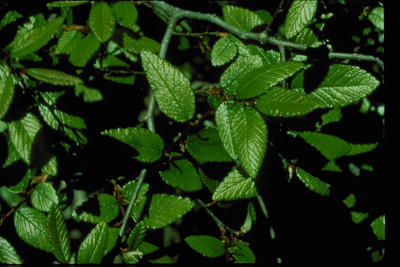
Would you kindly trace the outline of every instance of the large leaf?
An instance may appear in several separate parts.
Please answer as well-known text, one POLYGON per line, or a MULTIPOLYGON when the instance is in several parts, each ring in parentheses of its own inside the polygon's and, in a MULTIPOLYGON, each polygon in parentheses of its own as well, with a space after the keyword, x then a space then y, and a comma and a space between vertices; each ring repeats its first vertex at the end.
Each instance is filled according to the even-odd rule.
POLYGON ((298 167, 296 167, 296 174, 299 179, 304 183, 306 187, 310 189, 310 190, 323 196, 327 196, 331 193, 329 189, 330 185, 322 181, 316 177, 298 167))
POLYGON ((103 256, 104 256, 107 245, 108 237, 108 227, 106 223, 102 222, 95 226, 82 242, 79 247, 77 261, 78 264, 100 264, 103 256))
POLYGON ((249 198, 254 197, 258 195, 257 190, 255 186, 254 179, 250 178, 244 178, 237 170, 233 170, 233 171, 229 173, 219 185, 213 194, 212 199, 219 201, 225 200, 226 201, 232 200, 249 198))
POLYGON ((116 16, 116 19, 117 23, 121 25, 134 31, 136 31, 138 27, 136 24, 136 22, 138 18, 138 12, 134 4, 130 2, 126 1, 119 1, 112 6, 112 10, 113 10, 116 16))
POLYGON ((11 76, 7 76, 5 77, 0 77, 0 119, 4 117, 4 116, 7 112, 12 101, 14 94, 14 85, 13 80, 11 76))
POLYGON ((79 31, 75 30, 70 30, 72 31, 63 31, 58 41, 57 45, 55 49, 55 54, 69 54, 73 52, 77 44, 81 39, 82 35, 79 31))
POLYGON ((304 66, 301 62, 288 61, 274 64, 267 64, 253 70, 238 78, 232 76, 232 79, 237 79, 237 82, 232 84, 235 88, 229 90, 233 90, 239 98, 243 99, 255 97, 263 93, 270 88, 280 82, 289 77, 298 71, 304 66))
POLYGON ((47 228, 47 219, 45 215, 37 210, 32 208, 26 207, 21 207, 15 212, 14 217, 14 223, 16 231, 19 237, 23 240, 28 244, 51 253, 51 247, 49 235, 47 228))
POLYGON ((185 122, 193 118, 195 109, 195 97, 189 80, 175 67, 165 60, 148 51, 142 51, 141 55, 143 67, 146 73, 147 79, 154 94, 160 109, 163 112, 169 117, 179 122, 185 122))
POLYGON ((19 30, 11 45, 12 45, 11 53, 10 57, 15 58, 22 57, 28 54, 32 53, 36 51, 48 43, 56 32, 60 27, 64 19, 63 17, 60 17, 42 26, 28 30, 24 28, 19 30))
POLYGON ((217 257, 224 255, 225 251, 225 247, 221 240, 211 236, 201 235, 192 235, 194 236, 189 236, 185 238, 186 243, 193 249, 197 252, 206 257, 214 258, 217 257))
POLYGON ((162 155, 162 151, 164 147, 164 143, 160 136, 146 129, 138 127, 127 127, 129 128, 122 129, 122 128, 106 130, 101 133, 107 135, 135 148, 139 154, 139 156, 134 157, 138 160, 144 162, 153 162, 159 159, 162 155))
POLYGON ((172 195, 162 194, 154 194, 151 199, 149 210, 149 214, 143 220, 147 227, 152 229, 156 229, 164 227, 175 221, 181 217, 189 211, 194 207, 195 203, 194 201, 188 198, 184 198, 172 195))
POLYGON ((37 185, 35 189, 31 195, 30 199, 33 207, 41 211, 48 212, 53 205, 58 205, 59 202, 58 197, 54 188, 50 183, 41 183, 37 185))
POLYGON ((182 189, 184 191, 188 191, 188 192, 200 190, 202 187, 202 183, 198 172, 191 162, 186 159, 182 159, 176 160, 172 159, 172 161, 168 169, 160 172, 161 177, 167 184, 172 186, 178 188, 182 189))
POLYGON ((356 66, 335 64, 329 67, 328 73, 324 80, 318 88, 310 93, 309 96, 317 100, 322 108, 338 108, 347 106, 358 102, 363 98, 373 92, 380 84, 376 78, 369 73, 356 66))
POLYGON ((73 50, 69 58, 70 63, 75 66, 78 67, 85 67, 88 62, 95 54, 99 49, 100 47, 100 43, 94 34, 88 34, 87 36, 79 40, 73 50))
POLYGON ((7 264, 22 264, 23 262, 22 260, 17 253, 11 243, 7 241, 7 240, 0 236, 0 263, 7 264))
POLYGON ((270 116, 281 117, 287 117, 302 116, 310 112, 319 107, 318 102, 304 94, 291 90, 280 87, 274 87, 269 90, 257 100, 256 106, 258 110, 265 114, 270 116))
POLYGON ((71 75, 65 73, 60 71, 51 69, 35 68, 30 68, 26 70, 27 74, 36 79, 40 81, 41 81, 55 85, 71 86, 84 83, 83 82, 79 77, 78 77, 71 75))
POLYGON ((33 114, 29 113, 24 117, 17 121, 12 121, 9 126, 10 139, 15 149, 21 157, 26 164, 30 165, 31 161, 31 153, 35 138, 37 134, 42 127, 40 122, 33 114))
POLYGON ((232 159, 226 151, 220 138, 218 132, 216 128, 206 128, 196 134, 191 135, 187 138, 186 147, 189 152, 197 161, 201 162, 221 162, 232 161, 232 159))
POLYGON ((232 242, 231 246, 229 249, 235 259, 235 263, 238 264, 255 264, 255 256, 251 249, 245 243, 236 241, 237 242, 232 242))
POLYGON ((298 0, 294 1, 289 9, 285 22, 285 35, 288 40, 293 37, 309 24, 314 17, 317 9, 317 0, 311 0, 303 1, 298 0))
POLYGON ((112 9, 108 4, 103 2, 104 3, 97 3, 92 6, 89 16, 89 20, 88 22, 89 26, 99 41, 103 43, 109 40, 113 34, 115 29, 116 19, 114 13, 112 9))
POLYGON ((211 64, 214 66, 220 66, 225 64, 233 59, 236 55, 238 51, 237 45, 236 43, 238 39, 232 35, 228 35, 228 37, 222 38, 218 40, 217 41, 214 45, 211 51, 211 64))
POLYGON ((222 8, 224 21, 233 26, 243 31, 249 32, 255 27, 263 24, 264 22, 257 14, 247 9, 240 7, 228 5, 227 5, 222 8))
POLYGON ((50 241, 52 249, 51 250, 60 263, 68 263, 70 256, 70 242, 68 233, 64 219, 60 207, 57 205, 52 205, 49 211, 48 219, 47 223, 50 241))
POLYGON ((153 39, 143 36, 142 36, 138 39, 131 38, 128 34, 124 33, 123 36, 123 48, 127 51, 134 54, 140 54, 140 52, 144 50, 149 51, 155 53, 159 52, 159 51, 161 47, 160 43, 159 43, 153 39))

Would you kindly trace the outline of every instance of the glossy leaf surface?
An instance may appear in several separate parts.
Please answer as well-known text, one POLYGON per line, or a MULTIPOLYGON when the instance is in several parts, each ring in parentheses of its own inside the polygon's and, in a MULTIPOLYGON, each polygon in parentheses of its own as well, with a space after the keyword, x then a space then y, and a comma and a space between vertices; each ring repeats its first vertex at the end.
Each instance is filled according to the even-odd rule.
POLYGON ((73 76, 57 70, 40 68, 31 68, 27 69, 27 74, 36 79, 40 81, 55 85, 74 86, 72 85, 82 84, 83 82, 79 77, 73 76))
POLYGON ((79 247, 77 259, 77 264, 100 264, 103 256, 104 256, 107 244, 108 238, 107 240, 108 234, 108 227, 106 223, 102 222, 95 226, 82 242, 79 247))
POLYGON ((111 221, 116 218, 119 212, 119 208, 118 206, 117 199, 112 196, 108 194, 102 193, 97 196, 97 198, 99 206, 100 215, 95 215, 91 213, 84 211, 83 212, 78 214, 74 209, 73 214, 74 219, 85 221, 85 222, 96 223, 104 222, 107 223, 111 221))
POLYGON ((330 185, 324 182, 298 167, 296 167, 296 172, 297 176, 305 185, 308 188, 312 191, 319 194, 323 196, 327 196, 331 193, 329 189, 330 185))
POLYGON ((220 240, 212 236, 200 235, 192 235, 194 236, 189 236, 185 238, 186 243, 193 249, 197 252, 206 257, 214 258, 217 257, 224 255, 225 250, 225 246, 224 245, 220 240))
POLYGON ((7 112, 12 101, 14 94, 14 85, 13 80, 11 76, 7 76, 5 77, 1 77, 0 80, 0 119, 4 117, 4 116, 7 112))
POLYGON ((254 180, 251 178, 246 178, 241 175, 238 170, 233 170, 235 171, 230 172, 219 185, 213 194, 212 199, 217 201, 226 200, 224 201, 232 200, 249 198, 257 196, 257 190, 255 186, 254 180))
POLYGON ((0 262, 4 264, 22 264, 23 262, 19 255, 17 253, 15 249, 11 244, 11 243, 2 237, 0 235, 0 262))
POLYGON ((89 26, 98 40, 102 43, 106 42, 110 39, 114 32, 116 21, 114 13, 112 9, 108 4, 103 2, 104 3, 97 3, 92 6, 89 16, 89 20, 88 22, 89 26))
POLYGON ((309 24, 314 17, 317 9, 317 0, 312 0, 304 1, 296 0, 298 1, 293 1, 290 7, 286 18, 285 25, 285 35, 288 40, 293 37, 309 24))
POLYGON ((262 19, 255 13, 247 9, 235 6, 227 5, 222 8, 223 16, 224 20, 229 24, 236 27, 237 28, 244 31, 249 32, 255 27, 260 25, 264 23, 262 19))
POLYGON ((70 256, 70 245, 69 236, 64 219, 63 215, 59 206, 56 204, 51 206, 49 210, 47 226, 48 228, 49 236, 52 249, 51 250, 60 263, 68 263, 70 256))
POLYGON ((49 183, 41 183, 36 186, 36 187, 30 198, 33 206, 37 209, 41 211, 48 212, 53 205, 58 205, 59 201, 55 190, 53 186, 49 183))

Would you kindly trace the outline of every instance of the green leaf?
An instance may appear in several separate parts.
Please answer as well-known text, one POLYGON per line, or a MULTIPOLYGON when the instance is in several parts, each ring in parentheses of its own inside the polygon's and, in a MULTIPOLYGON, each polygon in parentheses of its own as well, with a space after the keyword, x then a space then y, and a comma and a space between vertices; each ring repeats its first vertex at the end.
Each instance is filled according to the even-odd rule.
MULTIPOLYGON (((158 247, 145 241, 143 242, 142 242, 138 249, 138 251, 136 251, 136 255, 141 255, 137 252, 141 252, 143 254, 149 254, 158 250, 160 248, 158 247)), ((173 262, 169 256, 166 255, 162 257, 154 260, 149 260, 150 263, 157 263, 168 264, 173 263, 173 262)))
POLYGON ((49 235, 47 228, 47 219, 45 215, 37 210, 32 208, 26 207, 21 207, 15 212, 14 217, 14 223, 16 231, 19 237, 23 240, 28 244, 36 248, 38 248, 47 252, 51 252, 51 247, 49 235))
POLYGON ((296 172, 297 176, 305 185, 308 188, 312 191, 319 194, 323 196, 327 196, 331 193, 329 189, 330 185, 324 182, 298 167, 296 167, 296 172))
POLYGON ((211 64, 214 66, 220 66, 225 64, 233 59, 236 55, 238 51, 237 45, 236 43, 238 39, 232 35, 227 36, 229 37, 221 38, 216 41, 211 51, 211 64))
POLYGON ((107 246, 108 236, 108 227, 106 223, 101 222, 95 226, 82 242, 79 247, 77 259, 77 264, 100 264, 105 252, 107 246))
POLYGON ((230 102, 226 102, 221 104, 216 112, 216 122, 220 137, 225 148, 232 158, 238 158, 243 168, 251 177, 255 178, 261 165, 266 150, 267 134, 267 128, 265 122, 257 111, 251 108, 246 108, 239 104, 230 102))
POLYGON ((178 188, 182 189, 184 191, 190 192, 200 190, 202 187, 202 183, 198 172, 191 162, 185 159, 176 160, 172 159, 172 162, 167 170, 163 171, 160 171, 160 175, 165 182, 169 185, 178 188))
POLYGON ((100 48, 100 43, 94 34, 88 34, 87 36, 79 40, 76 45, 69 58, 70 63, 75 66, 78 67, 84 67, 100 48))
POLYGON ((335 108, 344 107, 358 102, 363 98, 373 92, 380 84, 376 78, 369 73, 356 66, 335 64, 329 67, 328 73, 324 80, 318 88, 308 95, 320 103, 321 108, 335 108))
POLYGON ((7 240, 0 236, 0 262, 4 264, 22 264, 23 262, 22 260, 17 253, 12 245, 7 240))
POLYGON ((293 2, 289 9, 285 22, 285 35, 288 40, 296 35, 304 28, 309 24, 314 17, 317 9, 317 0, 300 1, 298 0, 293 2))
POLYGON ((3 27, 9 24, 14 22, 18 19, 23 17, 23 15, 19 14, 17 11, 13 10, 9 11, 8 11, 1 20, 0 23, 0 30, 4 28, 3 27))
POLYGON ((351 216, 352 220, 355 224, 358 224, 365 220, 369 215, 369 213, 368 212, 364 212, 350 211, 351 216))
POLYGON ((217 257, 224 255, 225 251, 225 247, 223 243, 218 239, 214 237, 210 236, 202 235, 192 235, 194 236, 189 236, 185 238, 186 243, 193 249, 197 252, 206 257, 214 258, 217 257))
POLYGON ((119 233, 119 228, 114 227, 110 227, 108 228, 107 245, 104 254, 105 255, 112 250, 115 246, 118 239, 119 233))
POLYGON ((240 7, 228 5, 225 5, 222 10, 224 21, 233 26, 243 31, 249 32, 254 28, 257 26, 262 25, 264 22, 257 14, 247 9, 240 7))
POLYGON ((240 199, 244 199, 254 197, 258 195, 257 190, 255 186, 254 180, 251 178, 244 178, 237 170, 233 170, 233 171, 229 173, 219 185, 213 194, 212 197, 213 200, 220 201, 224 200, 226 201, 240 199))
POLYGON ((11 54, 10 56, 13 58, 19 58, 36 51, 48 43, 56 32, 60 27, 65 18, 60 17, 42 26, 30 29, 23 28, 17 32, 17 34, 12 43, 11 54))
POLYGON ((372 222, 370 226, 371 226, 373 233, 377 236, 378 240, 382 240, 385 241, 385 226, 386 222, 385 219, 385 215, 381 215, 372 222))
POLYGON ((56 204, 51 206, 48 217, 47 226, 49 234, 50 241, 52 249, 51 250, 54 255, 60 263, 68 263, 70 256, 70 242, 68 233, 64 219, 60 207, 56 204))
POLYGON ((229 248, 229 250, 232 254, 235 259, 235 263, 237 264, 241 263, 250 264, 254 264, 255 262, 255 256, 251 249, 244 243, 242 242, 233 242, 229 248))
POLYGON ((224 148, 221 140, 219 136, 217 128, 206 128, 196 134, 191 135, 187 138, 186 147, 189 152, 195 159, 201 163, 206 162, 228 162, 233 160, 229 155, 224 148))
POLYGON ((146 76, 159 106, 160 110, 172 119, 178 122, 185 122, 193 118, 195 109, 195 97, 189 80, 175 67, 165 60, 148 51, 142 51, 141 55, 143 67, 146 73, 146 76))
POLYGON ((76 85, 74 89, 75 91, 75 95, 78 96, 83 93, 83 98, 84 102, 91 102, 89 103, 97 102, 103 100, 103 96, 99 89, 90 88, 84 85, 80 84, 78 85, 76 85))
POLYGON ((136 54, 140 54, 142 50, 143 51, 149 51, 154 53, 158 53, 159 52, 161 47, 160 43, 150 38, 143 36, 142 36, 138 39, 131 38, 130 36, 125 33, 123 35, 123 48, 130 53, 136 54))
POLYGON ((274 87, 269 90, 257 100, 256 107, 259 110, 263 113, 269 116, 280 117, 290 117, 301 116, 305 115, 319 107, 318 102, 304 94, 291 90, 280 87, 274 87))
POLYGON ((317 149, 324 156, 328 159, 331 160, 347 155, 351 151, 351 147, 349 143, 338 137, 321 133, 315 132, 301 132, 299 135, 308 143, 317 149))
POLYGON ((12 121, 9 125, 9 129, 10 139, 15 149, 27 165, 30 165, 31 161, 31 155, 32 147, 34 144, 35 138, 37 134, 42 127, 40 122, 32 113, 27 113, 23 118, 17 121, 12 121))
POLYGON ((7 76, 5 77, 0 77, 0 119, 2 119, 7 112, 12 102, 12 101, 14 94, 14 85, 13 80, 11 76, 7 76))
POLYGON ((349 145, 351 146, 351 150, 347 155, 347 156, 351 156, 368 152, 374 150, 378 144, 379 143, 363 144, 354 144, 350 143, 349 145))
POLYGON ((55 190, 51 184, 46 182, 45 183, 41 183, 37 185, 35 189, 31 195, 30 199, 33 207, 41 211, 48 212, 53 205, 58 205, 59 202, 58 197, 55 190))
POLYGON ((243 80, 246 75, 253 70, 258 68, 262 66, 264 62, 262 58, 258 55, 239 55, 235 61, 227 68, 221 76, 219 83, 220 87, 223 88, 225 93, 229 95, 235 95, 239 87, 239 81, 243 80))
POLYGON ((384 7, 377 7, 373 9, 368 16, 368 19, 374 24, 376 28, 382 31, 384 30, 384 7))
POLYGON ((137 150, 140 155, 133 158, 143 162, 153 162, 159 159, 162 155, 162 150, 164 149, 164 145, 163 141, 160 136, 146 129, 138 127, 127 127, 129 128, 122 129, 122 128, 106 130, 102 132, 103 135, 107 135, 116 139, 126 144, 131 146, 137 150))
POLYGON ((47 7, 72 7, 80 5, 91 2, 89 1, 85 1, 79 0, 81 1, 57 1, 51 2, 46 4, 47 7))
POLYGON ((195 202, 189 198, 185 198, 178 196, 163 194, 154 194, 151 199, 149 210, 149 214, 143 220, 147 227, 152 229, 156 229, 164 227, 175 221, 184 215, 188 212, 195 206, 195 202))
POLYGON ((131 251, 137 249, 142 242, 146 234, 146 230, 147 228, 144 222, 143 221, 139 221, 141 222, 137 223, 130 233, 128 239, 127 238, 127 243, 131 251))
POLYGON ((354 194, 350 194, 346 197, 347 198, 343 200, 343 203, 349 208, 350 208, 354 207, 356 203, 356 199, 354 194))
MULTIPOLYGON (((17 193, 25 192, 27 188, 32 176, 34 175, 32 170, 30 169, 28 169, 21 181, 14 185, 13 186, 7 187, 7 190, 13 193, 19 194, 17 193)), ((4 166, 3 167, 4 169, 4 166)))
POLYGON ((70 75, 60 71, 51 69, 35 68, 30 68, 26 70, 26 71, 28 75, 40 81, 55 85, 69 86, 73 86, 78 84, 82 84, 83 82, 80 78, 72 75, 70 75))
POLYGON ((119 209, 117 201, 117 199, 110 195, 108 194, 102 193, 97 196, 97 198, 100 208, 100 216, 97 216, 93 214, 84 211, 78 215, 75 209, 72 214, 75 219, 76 219, 92 223, 99 223, 103 222, 108 223, 117 217, 119 213, 119 209))
POLYGON ((94 34, 101 43, 103 43, 109 40, 113 34, 115 29, 116 19, 114 13, 112 9, 108 4, 103 2, 104 3, 97 3, 93 5, 90 11, 88 24, 94 34))
POLYGON ((264 65, 259 68, 254 69, 246 73, 245 75, 237 77, 231 77, 237 81, 230 84, 231 88, 229 89, 235 92, 237 97, 244 99, 255 97, 267 91, 268 89, 299 71, 303 66, 303 64, 299 62, 289 61, 272 64, 268 64, 264 65))
POLYGON ((116 3, 112 6, 112 9, 115 14, 117 23, 124 27, 125 27, 134 31, 136 31, 137 27, 136 22, 138 18, 138 12, 135 6, 135 5, 130 2, 125 1, 121 1, 116 3))
POLYGON ((247 207, 247 215, 243 225, 241 226, 240 231, 242 233, 246 233, 251 230, 252 226, 256 223, 257 215, 256 217, 256 212, 254 206, 252 202, 249 202, 248 206, 247 207))
MULTIPOLYGON (((137 204, 133 206, 132 211, 132 216, 135 222, 138 222, 144 207, 146 203, 146 198, 147 200, 146 194, 149 189, 149 184, 147 183, 143 183, 140 189, 138 197, 136 203, 137 204)), ((125 184, 122 189, 123 200, 125 204, 128 204, 130 201, 134 191, 138 183, 134 180, 125 184)))
POLYGON ((82 35, 79 31, 75 30, 70 30, 72 31, 63 31, 58 41, 57 45, 55 49, 55 53, 56 55, 61 54, 71 54, 74 50, 76 46, 81 39, 82 35))

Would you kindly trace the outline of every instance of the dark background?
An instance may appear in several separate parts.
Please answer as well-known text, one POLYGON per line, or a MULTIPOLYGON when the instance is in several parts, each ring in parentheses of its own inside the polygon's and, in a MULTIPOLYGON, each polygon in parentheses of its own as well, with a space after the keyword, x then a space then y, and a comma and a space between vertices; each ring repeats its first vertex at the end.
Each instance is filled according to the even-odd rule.
MULTIPOLYGON (((243 237, 255 254, 257 263, 264 263, 268 266, 277 266, 277 257, 281 258, 284 266, 295 266, 302 264, 325 266, 332 264, 357 263, 357 266, 369 266, 371 262, 370 252, 384 248, 383 242, 377 240, 370 227, 372 220, 385 213, 385 168, 382 118, 375 112, 359 113, 360 103, 343 109, 342 121, 324 126, 323 132, 337 136, 351 143, 381 143, 373 152, 337 160, 337 164, 343 169, 342 173, 321 172, 322 167, 327 163, 319 153, 299 138, 293 138, 285 134, 285 130, 314 130, 316 122, 325 111, 316 111, 303 118, 284 120, 267 118, 269 141, 275 145, 268 147, 262 171, 257 179, 258 189, 268 208, 269 220, 263 216, 256 199, 252 200, 257 210, 257 221, 252 230, 243 237), (288 160, 298 159, 298 166, 332 185, 330 197, 323 197, 310 191, 297 179, 287 182, 278 152, 288 160), (369 212, 369 217, 358 225, 351 221, 350 210, 342 202, 351 192, 356 195, 356 206, 351 210, 369 212), (368 164, 374 167, 374 172, 361 171, 360 178, 350 173, 347 165, 352 162, 357 165, 368 164), (275 230, 276 239, 270 237, 270 226, 275 230)), ((143 76, 138 75, 133 87, 105 81, 92 67, 83 68, 82 78, 87 86, 99 89, 105 97, 103 101, 95 103, 84 103, 80 98, 76 98, 71 88, 63 88, 66 92, 58 106, 61 110, 84 118, 88 128, 84 133, 88 140, 87 146, 73 147, 68 154, 60 147, 55 147, 59 168, 59 178, 68 182, 66 193, 72 199, 72 189, 81 189, 90 193, 99 191, 111 194, 113 189, 109 179, 125 176, 121 184, 136 178, 143 167, 147 167, 149 171, 145 181, 151 185, 149 194, 160 192, 174 194, 174 189, 166 185, 159 177, 157 166, 147 166, 132 159, 135 152, 126 146, 99 133, 106 129, 137 126, 139 113, 146 108, 142 102, 148 91, 148 84, 143 76), (89 82, 87 78, 94 75, 95 79, 89 82)), ((335 51, 351 53, 357 45, 361 46, 359 53, 382 57, 376 50, 379 45, 376 32, 372 32, 370 37, 375 38, 375 45, 362 45, 366 41, 361 39, 361 45, 352 41, 352 35, 362 36, 364 27, 374 27, 366 18, 360 21, 358 17, 366 6, 377 7, 377 1, 347 1, 347 6, 334 1, 323 1, 329 12, 333 12, 335 16, 327 21, 322 38, 329 39, 335 51)), ((171 246, 165 250, 170 256, 179 255, 177 263, 225 263, 225 258, 211 259, 202 257, 187 246, 183 239, 188 236, 196 234, 220 236, 220 230, 203 209, 195 209, 183 217, 182 223, 171 225, 179 234, 182 242, 171 246)), ((194 37, 190 38, 190 49, 178 51, 179 37, 173 35, 167 54, 167 60, 179 67, 188 62, 193 67, 192 80, 205 80, 216 83, 225 68, 212 68, 209 59, 199 48, 204 40, 194 37)), ((44 13, 46 18, 58 9, 49 10, 43 5, 32 2, 6 1, 1 4, 1 16, 9 10, 16 10, 25 16, 19 22, 2 30, 2 49, 14 38, 17 24, 34 14, 44 13)), ((11 219, 7 219, 0 229, 0 235, 11 242, 19 254, 27 261, 51 262, 54 258, 48 254, 27 245, 18 239, 11 219), (30 259, 24 255, 31 252, 35 257, 30 259)), ((236 201, 221 208, 215 205, 210 208, 225 224, 238 230, 246 217, 247 201, 236 201)), ((146 36, 161 42, 166 26, 149 8, 139 4, 139 25, 146 36)), ((172 143, 172 138, 185 129, 187 125, 171 122, 164 114, 155 117, 156 132, 163 138, 166 148, 172 143)), ((172 4, 185 9, 222 15, 221 3, 215 2, 208 3, 197 1, 168 1, 172 4)), ((254 11, 261 9, 267 10, 273 15, 281 1, 230 1, 229 4, 240 6, 254 11)), ((228 164, 207 163, 201 167, 211 179, 222 179, 232 166, 228 164)), ((2 170, 0 183, 8 186, 19 182, 5 177, 18 177, 25 172, 21 163, 6 171, 2 170)), ((86 25, 91 5, 74 6, 74 24, 86 25)), ((188 21, 194 32, 217 31, 218 27, 202 21, 188 21)), ((29 97, 17 93, 10 111, 22 109, 33 103, 29 97)), ((284 21, 290 0, 283 5, 283 11, 276 16, 271 27, 271 35, 275 34, 284 21)), ((147 231, 146 241, 162 247, 163 230, 147 231)), ((79 229, 84 237, 91 229, 92 225, 68 220, 68 229, 79 229)), ((382 81, 382 70, 379 74, 372 68, 373 62, 351 62, 349 64, 358 65, 382 81)), ((368 98, 374 106, 383 102, 382 85, 368 98)), ((194 198, 201 198, 206 202, 211 200, 211 194, 204 189, 191 194, 181 193, 194 198)), ((44 56, 42 62, 23 62, 25 67, 49 67, 50 59, 44 56)), ((74 73, 75 68, 69 64, 67 58, 61 58, 58 68, 68 73, 74 73)), ((45 128, 50 144, 64 137, 45 128)), ((204 113, 209 106, 204 102, 197 102, 196 113, 204 113)), ((7 151, 5 139, 0 137, 1 151, 7 151)), ((133 70, 141 71, 141 65, 130 62, 133 70)), ((80 240, 72 242, 72 251, 79 246, 80 240)), ((217 38, 210 36, 209 45, 213 45, 217 38)), ((273 46, 266 44, 264 49, 278 49, 273 46)), ((325 11, 321 3, 317 15, 325 11)), ((316 80, 323 78, 320 73, 315 72, 316 80)), ((384 260, 373 265, 382 267, 384 260)), ((7 153, 1 153, 2 163, 7 153)), ((323 61, 329 65, 335 61, 323 61)), ((7 205, 2 201, 3 211, 7 205)), ((57 177, 51 180, 57 184, 57 177)), ((147 257, 156 258, 158 254, 147 257)))

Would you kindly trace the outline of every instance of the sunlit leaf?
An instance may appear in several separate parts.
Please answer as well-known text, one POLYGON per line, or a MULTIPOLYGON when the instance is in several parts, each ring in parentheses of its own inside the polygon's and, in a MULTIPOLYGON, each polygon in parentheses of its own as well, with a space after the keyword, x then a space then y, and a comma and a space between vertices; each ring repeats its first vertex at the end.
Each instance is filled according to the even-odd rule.
POLYGON ((146 73, 147 78, 161 111, 165 113, 169 117, 179 122, 185 122, 193 118, 195 109, 195 97, 189 80, 175 67, 165 60, 148 51, 142 51, 141 55, 143 67, 146 73))
POLYGON ((218 239, 212 236, 200 235, 193 235, 185 238, 186 243, 193 249, 197 252, 206 257, 214 258, 217 257, 224 255, 225 251, 225 247, 223 243, 218 239))
POLYGON ((103 2, 101 3, 95 3, 92 7, 89 16, 88 24, 94 34, 101 43, 103 43, 109 40, 113 34, 115 29, 116 19, 113 10, 107 3, 103 2))
POLYGON ((243 31, 249 32, 254 28, 264 23, 262 19, 255 13, 247 9, 240 7, 229 5, 227 5, 222 8, 224 21, 233 26, 243 31))
POLYGON ((116 18, 116 22, 122 26, 130 29, 134 31, 136 31, 137 27, 136 22, 138 18, 138 12, 134 4, 130 2, 126 1, 119 1, 112 6, 112 10, 114 11, 116 18))
POLYGON ((0 235, 0 262, 4 264, 22 264, 23 262, 19 255, 17 253, 15 249, 12 245, 12 244, 2 237, 0 235))
POLYGON ((373 9, 372 9, 368 16, 368 19, 374 24, 376 28, 382 31, 384 30, 384 7, 377 7, 373 9))
POLYGON ((314 17, 317 9, 317 0, 312 0, 304 1, 296 0, 298 1, 293 1, 289 9, 285 22, 285 35, 288 40, 293 37, 309 24, 314 17))
POLYGON ((14 85, 13 80, 11 76, 7 76, 5 77, 0 77, 0 119, 4 117, 4 116, 7 112, 11 104, 14 94, 14 85))
POLYGON ((82 242, 79 247, 77 259, 77 264, 100 264, 105 252, 107 244, 108 238, 108 227, 106 223, 101 222, 95 226, 82 242))
POLYGON ((60 207, 56 204, 51 206, 49 210, 48 221, 47 226, 48 224, 48 229, 50 241, 52 249, 51 250, 57 259, 62 263, 68 263, 70 256, 70 242, 68 233, 64 219, 60 207))
POLYGON ((213 194, 212 199, 217 201, 226 200, 226 201, 231 200, 242 199, 254 197, 258 195, 257 190, 255 186, 254 180, 251 178, 246 178, 241 175, 237 170, 233 170, 235 171, 230 172, 219 185, 213 194))
POLYGON ((222 38, 218 40, 217 41, 214 45, 211 51, 211 64, 214 66, 220 66, 225 64, 233 59, 236 55, 238 51, 237 45, 236 42, 237 38, 232 35, 227 36, 229 37, 222 38))
POLYGON ((381 240, 385 241, 385 226, 386 222, 385 219, 385 215, 381 215, 372 222, 370 226, 371 226, 373 232, 379 240, 381 240))
POLYGON ((131 250, 137 249, 137 248, 142 242, 146 234, 145 235, 147 227, 143 221, 139 221, 141 222, 137 223, 130 233, 128 239, 127 238, 127 243, 129 246, 131 250))
POLYGON ((32 203, 33 207, 41 211, 48 212, 53 205, 58 205, 59 202, 58 197, 54 188, 50 183, 41 183, 37 185, 30 198, 32 203))
POLYGON ((327 196, 331 193, 329 189, 330 185, 324 182, 298 167, 296 167, 296 172, 297 176, 305 185, 308 188, 312 191, 319 194, 323 196, 327 196))

